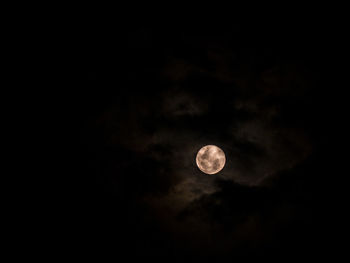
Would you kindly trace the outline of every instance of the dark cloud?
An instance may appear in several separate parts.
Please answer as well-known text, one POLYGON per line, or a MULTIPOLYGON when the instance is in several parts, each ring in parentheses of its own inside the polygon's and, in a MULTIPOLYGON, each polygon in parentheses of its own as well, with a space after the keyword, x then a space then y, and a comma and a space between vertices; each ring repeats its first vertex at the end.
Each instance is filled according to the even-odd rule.
POLYGON ((99 197, 95 201, 102 218, 109 217, 106 230, 116 233, 121 229, 124 246, 148 254, 156 253, 169 255, 182 254, 199 254, 203 256, 243 254, 251 250, 258 251, 306 247, 316 231, 313 225, 315 194, 312 185, 316 173, 322 173, 317 167, 319 146, 317 133, 320 122, 315 116, 315 107, 319 108, 320 104, 315 103, 315 92, 320 84, 317 70, 312 66, 313 55, 305 55, 308 50, 290 51, 290 45, 262 44, 256 40, 265 34, 256 29, 248 34, 248 28, 230 27, 219 30, 196 31, 198 35, 189 30, 163 31, 157 28, 139 28, 129 33, 124 75, 118 79, 111 63, 107 63, 108 72, 96 65, 96 88, 104 91, 94 101, 100 101, 87 115, 81 128, 81 146, 85 155, 90 157, 90 186, 99 197), (223 149, 226 155, 226 165, 218 175, 210 176, 201 173, 194 162, 198 150, 206 144, 214 144, 223 149))

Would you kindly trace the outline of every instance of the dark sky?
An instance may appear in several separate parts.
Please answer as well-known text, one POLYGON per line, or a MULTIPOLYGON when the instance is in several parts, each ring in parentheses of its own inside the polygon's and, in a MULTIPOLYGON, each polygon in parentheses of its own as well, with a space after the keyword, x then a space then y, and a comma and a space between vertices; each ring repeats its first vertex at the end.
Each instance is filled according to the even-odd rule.
POLYGON ((77 21, 62 42, 67 60, 63 71, 63 84, 59 91, 66 99, 62 108, 69 123, 65 130, 69 135, 69 145, 65 154, 71 157, 72 166, 63 178, 70 189, 67 211, 67 246, 73 251, 86 255, 110 252, 118 258, 123 255, 130 256, 163 257, 165 262, 194 257, 198 260, 233 259, 239 256, 290 255, 315 254, 331 246, 330 205, 324 193, 332 194, 333 164, 338 158, 331 154, 336 118, 333 114, 336 104, 333 100, 336 66, 332 63, 338 49, 327 41, 331 36, 324 23, 293 21, 286 23, 253 21, 220 23, 163 24, 102 22, 91 19, 77 21), (195 166, 195 155, 200 148, 208 144, 218 145, 225 152, 227 161, 223 170, 215 175, 205 175, 195 166))

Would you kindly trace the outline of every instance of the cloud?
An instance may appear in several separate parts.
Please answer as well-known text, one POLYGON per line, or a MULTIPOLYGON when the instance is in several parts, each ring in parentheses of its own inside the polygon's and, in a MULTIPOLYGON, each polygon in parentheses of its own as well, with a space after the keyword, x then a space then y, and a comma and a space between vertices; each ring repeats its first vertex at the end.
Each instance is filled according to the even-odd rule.
MULTIPOLYGON (((163 192, 164 198, 183 203, 186 199, 188 204, 208 193, 216 192, 216 187, 211 179, 204 179, 195 165, 194 159, 197 151, 205 144, 214 144, 222 148, 226 154, 226 166, 217 177, 247 186, 258 186, 281 171, 290 169, 302 161, 310 154, 312 147, 304 130, 292 118, 289 123, 288 115, 298 104, 298 98, 302 98, 306 83, 298 66, 281 63, 268 68, 257 71, 249 63, 239 68, 234 59, 240 59, 234 51, 222 49, 209 49, 203 53, 207 64, 199 63, 196 56, 190 59, 170 57, 164 71, 161 71, 164 87, 158 93, 135 96, 133 92, 123 98, 123 103, 115 104, 104 112, 96 122, 97 128, 101 133, 102 144, 111 147, 121 147, 132 155, 135 162, 127 162, 130 167, 125 169, 125 173, 138 174, 146 189, 148 185, 144 178, 152 182, 148 194, 163 192), (150 174, 150 178, 140 174, 150 174), (210 68, 211 64, 219 66, 210 68)), ((252 56, 247 52, 247 56, 252 56)))
MULTIPOLYGON (((202 47, 203 57, 197 54, 178 56, 175 52, 167 57, 166 66, 159 68, 147 69, 148 76, 144 80, 144 87, 157 85, 154 92, 146 90, 141 94, 131 88, 96 118, 91 120, 85 140, 95 151, 101 181, 123 202, 135 203, 148 213, 138 220, 150 221, 157 226, 159 232, 167 236, 172 244, 184 250, 188 247, 197 251, 230 253, 231 249, 262 247, 272 246, 285 227, 293 225, 293 219, 301 213, 289 200, 289 188, 283 188, 284 193, 273 190, 285 178, 290 181, 299 173, 294 169, 307 160, 313 149, 305 125, 304 110, 307 103, 308 81, 302 66, 277 60, 268 65, 254 60, 254 52, 240 52, 227 48, 202 47), (226 155, 226 165, 220 173, 214 176, 205 175, 196 167, 195 158, 198 150, 206 144, 214 144, 223 149, 226 155)), ((143 84, 141 79, 137 84, 143 84)))

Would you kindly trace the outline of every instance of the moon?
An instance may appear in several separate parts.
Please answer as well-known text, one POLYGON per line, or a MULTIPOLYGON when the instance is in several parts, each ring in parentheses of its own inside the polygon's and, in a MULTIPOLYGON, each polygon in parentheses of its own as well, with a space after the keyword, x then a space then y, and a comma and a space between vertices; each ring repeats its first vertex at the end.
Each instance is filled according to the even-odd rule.
POLYGON ((206 145, 199 150, 196 157, 196 163, 199 169, 203 172, 207 174, 215 174, 221 171, 223 168, 225 164, 226 160, 223 150, 218 147, 214 145, 206 145))

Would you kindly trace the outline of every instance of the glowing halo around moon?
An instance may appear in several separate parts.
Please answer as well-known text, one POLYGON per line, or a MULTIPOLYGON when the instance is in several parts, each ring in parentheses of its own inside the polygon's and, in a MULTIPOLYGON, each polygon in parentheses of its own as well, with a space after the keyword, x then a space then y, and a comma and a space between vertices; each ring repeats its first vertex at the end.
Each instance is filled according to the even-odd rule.
POLYGON ((214 145, 206 145, 199 150, 196 157, 196 163, 199 169, 203 172, 207 174, 215 174, 221 171, 223 168, 225 164, 226 160, 223 150, 218 147, 214 145))

